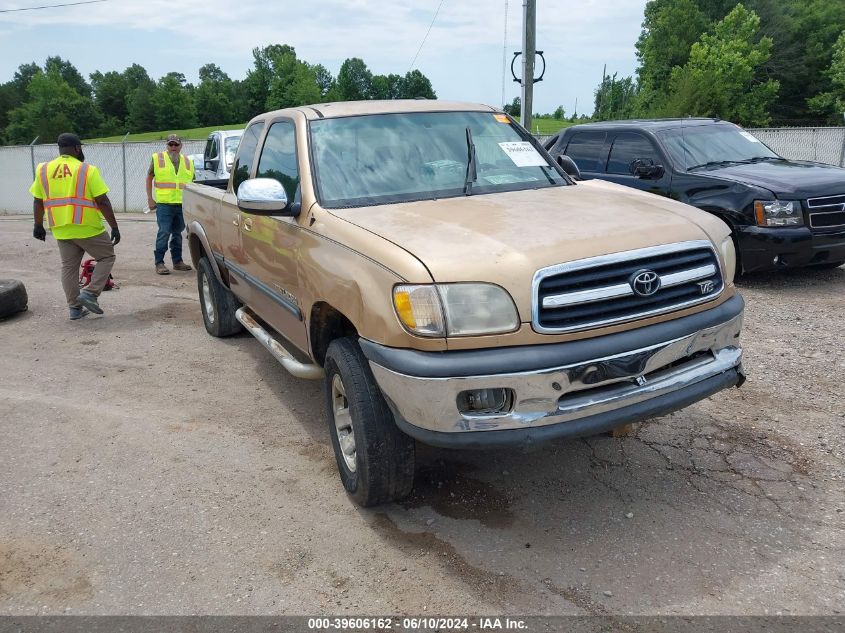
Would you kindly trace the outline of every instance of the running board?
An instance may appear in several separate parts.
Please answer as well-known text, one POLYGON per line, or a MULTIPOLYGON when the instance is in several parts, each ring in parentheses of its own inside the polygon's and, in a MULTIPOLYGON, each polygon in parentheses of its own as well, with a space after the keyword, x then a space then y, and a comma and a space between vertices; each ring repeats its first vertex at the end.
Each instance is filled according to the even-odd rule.
POLYGON ((245 308, 239 308, 235 314, 237 319, 280 363, 289 373, 298 378, 316 380, 323 378, 324 370, 316 364, 305 364, 295 359, 289 351, 255 320, 253 315, 245 308))

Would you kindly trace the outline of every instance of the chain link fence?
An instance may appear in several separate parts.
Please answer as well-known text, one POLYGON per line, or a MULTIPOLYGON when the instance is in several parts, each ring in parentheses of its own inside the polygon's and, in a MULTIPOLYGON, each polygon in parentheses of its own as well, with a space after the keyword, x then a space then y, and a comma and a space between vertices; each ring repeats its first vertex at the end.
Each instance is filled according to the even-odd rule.
MULTIPOLYGON (((84 146, 86 161, 98 167, 110 191, 109 196, 116 212, 138 212, 146 209, 145 179, 153 152, 165 149, 163 141, 148 142, 102 143, 84 146)), ((789 159, 814 161, 845 167, 845 127, 825 128, 784 128, 748 129, 753 134, 779 154, 789 159)), ((37 164, 51 160, 57 156, 57 147, 52 145, 0 147, 0 172, 2 179, 0 190, 0 213, 30 213, 32 206, 32 199, 29 191, 37 164)), ((191 141, 185 140, 182 149, 183 154, 202 154, 206 142, 202 140, 191 141)), ((538 140, 542 143, 552 137, 540 136, 538 140)))
POLYGON ((845 167, 845 127, 817 127, 815 128, 778 128, 752 129, 748 130, 774 151, 782 156, 794 160, 802 160, 818 162, 845 167))
MULTIPOLYGON (((106 143, 91 144, 83 146, 86 162, 98 167, 109 190, 108 195, 116 212, 136 212, 145 210, 147 199, 145 185, 146 177, 153 153, 166 149, 164 141, 148 142, 106 143)), ((0 172, 2 179, 0 190, 0 213, 29 213, 32 208, 32 198, 29 189, 34 179, 35 169, 39 163, 50 161, 58 155, 58 149, 54 144, 46 145, 0 147, 0 172)), ((183 154, 202 154, 205 144, 203 140, 191 141, 185 140, 182 149, 183 154)))

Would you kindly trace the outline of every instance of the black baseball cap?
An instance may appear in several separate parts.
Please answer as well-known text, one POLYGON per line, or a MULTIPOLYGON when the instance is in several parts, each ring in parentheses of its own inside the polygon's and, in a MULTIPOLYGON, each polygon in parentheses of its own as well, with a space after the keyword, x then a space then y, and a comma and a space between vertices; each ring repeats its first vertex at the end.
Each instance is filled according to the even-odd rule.
POLYGON ((83 145, 80 139, 76 134, 70 133, 63 133, 59 135, 57 142, 59 148, 74 147, 83 145))

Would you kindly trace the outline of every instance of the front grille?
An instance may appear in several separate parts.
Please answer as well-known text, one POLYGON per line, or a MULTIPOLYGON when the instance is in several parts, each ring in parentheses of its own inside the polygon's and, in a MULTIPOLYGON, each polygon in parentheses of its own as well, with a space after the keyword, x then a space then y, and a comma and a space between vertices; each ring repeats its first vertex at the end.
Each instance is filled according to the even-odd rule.
POLYGON ((718 296, 724 287, 719 261, 709 241, 700 240, 649 248, 580 260, 543 269, 534 274, 532 325, 537 332, 557 333, 615 324, 673 311, 708 301, 718 296), (644 296, 634 291, 634 278, 642 272, 655 273, 660 279, 659 288, 652 294, 644 296))
POLYGON ((810 227, 816 229, 828 229, 845 227, 845 194, 841 195, 819 198, 812 198, 807 200, 810 227))

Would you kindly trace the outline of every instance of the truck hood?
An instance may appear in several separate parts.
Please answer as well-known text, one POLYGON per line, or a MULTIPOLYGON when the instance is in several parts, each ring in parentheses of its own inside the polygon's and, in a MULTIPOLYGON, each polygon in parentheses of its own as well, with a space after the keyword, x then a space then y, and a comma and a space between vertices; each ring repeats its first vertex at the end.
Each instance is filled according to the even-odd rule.
MULTIPOLYGON (((713 222, 712 216, 677 202, 602 181, 590 181, 571 186, 348 209, 332 209, 331 213, 403 248, 422 262, 436 282, 483 281, 501 285, 511 292, 524 319, 530 316, 523 311, 529 306, 533 275, 540 268, 583 258, 657 245, 708 238, 704 227, 713 222)), ((717 219, 714 225, 721 231, 721 223, 717 219)))
POLYGON ((716 168, 708 171, 699 171, 697 175, 725 180, 767 189, 781 199, 803 199, 845 194, 845 170, 834 166, 817 163, 782 159, 775 161, 769 161, 747 164, 739 164, 716 168))

